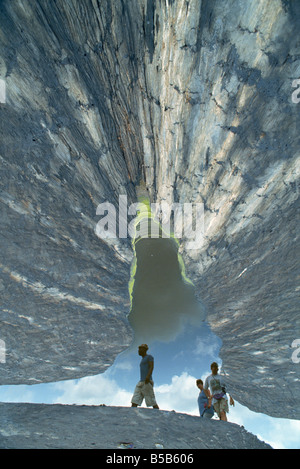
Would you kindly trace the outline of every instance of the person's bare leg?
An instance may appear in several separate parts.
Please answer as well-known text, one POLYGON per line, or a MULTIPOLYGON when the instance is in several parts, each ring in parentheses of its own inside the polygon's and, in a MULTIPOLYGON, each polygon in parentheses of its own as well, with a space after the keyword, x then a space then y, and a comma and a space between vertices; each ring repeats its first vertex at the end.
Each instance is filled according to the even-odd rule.
POLYGON ((220 420, 224 421, 228 421, 227 420, 226 412, 225 411, 221 411, 220 414, 220 420))

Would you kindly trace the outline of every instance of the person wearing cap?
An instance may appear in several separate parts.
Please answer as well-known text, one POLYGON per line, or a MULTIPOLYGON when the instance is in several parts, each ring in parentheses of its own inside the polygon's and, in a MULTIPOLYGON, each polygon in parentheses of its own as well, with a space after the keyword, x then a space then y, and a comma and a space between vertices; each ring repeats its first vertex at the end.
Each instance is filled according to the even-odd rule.
POLYGON ((154 360, 153 356, 147 353, 148 348, 147 344, 143 344, 138 347, 138 353, 142 358, 140 364, 140 380, 137 384, 135 388, 134 393, 131 400, 132 407, 136 407, 141 405, 144 398, 146 403, 147 407, 152 407, 159 410, 155 397, 153 388, 154 384, 152 377, 152 373, 154 368, 154 360))

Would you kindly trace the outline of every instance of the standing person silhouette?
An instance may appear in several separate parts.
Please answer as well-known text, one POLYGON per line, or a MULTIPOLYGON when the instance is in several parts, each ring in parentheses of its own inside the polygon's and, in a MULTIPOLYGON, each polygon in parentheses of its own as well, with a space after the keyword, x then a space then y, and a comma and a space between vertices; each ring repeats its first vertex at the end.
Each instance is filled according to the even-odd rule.
MULTIPOLYGON (((218 365, 215 361, 211 365, 212 374, 206 378, 204 386, 204 392, 209 399, 212 395, 212 402, 214 409, 218 416, 221 421, 227 421, 227 415, 226 415, 229 411, 228 402, 226 392, 226 384, 224 380, 224 377, 218 374, 218 365)), ((234 400, 230 395, 230 405, 234 405, 234 400)))
POLYGON ((138 353, 142 358, 140 365, 140 380, 137 384, 135 388, 134 393, 131 400, 132 407, 136 407, 141 405, 144 398, 146 403, 147 407, 152 407, 159 410, 159 406, 157 405, 153 388, 154 384, 152 377, 152 373, 154 368, 154 359, 152 355, 147 355, 148 346, 147 344, 143 344, 138 347, 138 353))
POLYGON ((208 399, 203 388, 203 382, 200 378, 196 380, 196 385, 198 388, 200 392, 199 391, 198 401, 197 399, 198 404, 200 417, 207 418, 212 418, 214 414, 214 410, 212 405, 211 403, 211 399, 212 398, 208 399))

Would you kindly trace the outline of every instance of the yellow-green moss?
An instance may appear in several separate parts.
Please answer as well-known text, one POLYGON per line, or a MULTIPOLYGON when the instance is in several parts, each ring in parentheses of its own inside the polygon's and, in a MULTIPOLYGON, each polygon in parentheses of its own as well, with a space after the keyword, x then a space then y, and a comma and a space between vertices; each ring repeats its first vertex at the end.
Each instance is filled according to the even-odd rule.
MULTIPOLYGON (((156 223, 159 227, 160 238, 162 233, 168 234, 163 230, 161 225, 156 220, 154 215, 151 211, 151 207, 149 199, 146 196, 142 195, 138 197, 138 203, 140 204, 140 208, 137 213, 134 226, 135 232, 132 238, 132 246, 134 254, 134 258, 131 267, 129 286, 130 303, 132 307, 132 299, 135 277, 137 266, 137 262, 136 251, 135 247, 136 243, 144 238, 141 237, 136 237, 136 228, 140 223, 143 219, 152 220, 151 223, 156 223)), ((178 250, 180 244, 178 239, 174 236, 174 232, 170 231, 170 235, 166 235, 175 242, 177 246, 177 256, 183 281, 193 286, 193 283, 186 275, 184 263, 183 259, 181 255, 178 250)))

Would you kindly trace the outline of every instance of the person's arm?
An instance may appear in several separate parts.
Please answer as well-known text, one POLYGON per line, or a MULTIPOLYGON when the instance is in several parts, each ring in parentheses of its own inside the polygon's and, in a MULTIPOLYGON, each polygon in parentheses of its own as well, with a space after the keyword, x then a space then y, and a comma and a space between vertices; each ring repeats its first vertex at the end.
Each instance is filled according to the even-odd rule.
POLYGON ((203 389, 205 394, 208 399, 208 408, 210 408, 212 404, 212 396, 209 389, 203 389))
POLYGON ((207 380, 206 378, 205 383, 203 389, 205 394, 208 399, 211 399, 212 397, 209 389, 209 385, 207 380))
MULTIPOLYGON (((233 406, 235 405, 234 401, 231 395, 228 393, 230 400, 230 405, 233 406)), ((225 391, 226 389, 226 383, 224 382, 223 381, 222 385, 225 386, 225 391)))
POLYGON ((207 390, 203 389, 206 396, 208 400, 207 405, 208 408, 210 408, 212 404, 212 397, 210 392, 207 388, 207 390))
POLYGON ((153 361, 149 361, 148 364, 148 372, 145 380, 145 384, 149 383, 150 379, 151 376, 154 368, 154 363, 153 361))

